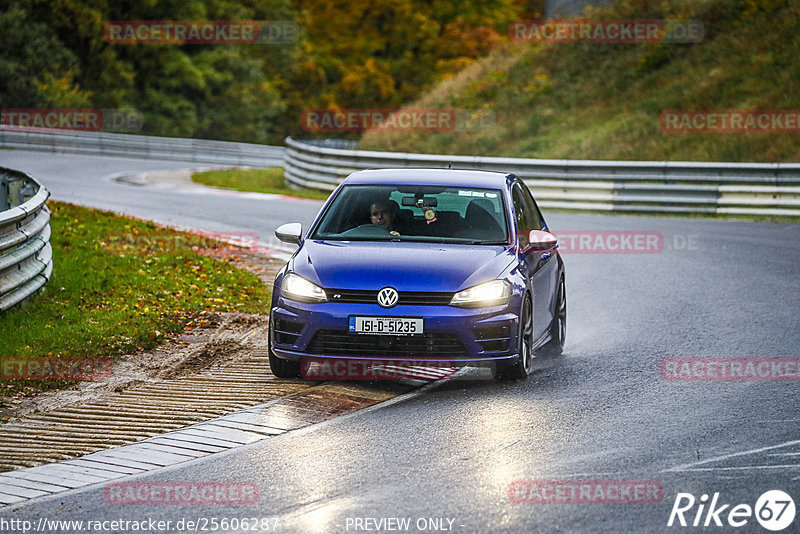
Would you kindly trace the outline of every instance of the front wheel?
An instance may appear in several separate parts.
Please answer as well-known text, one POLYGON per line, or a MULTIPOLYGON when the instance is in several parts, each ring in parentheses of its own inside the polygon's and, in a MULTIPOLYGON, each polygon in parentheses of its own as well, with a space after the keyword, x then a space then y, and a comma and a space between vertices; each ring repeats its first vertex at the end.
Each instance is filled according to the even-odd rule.
POLYGON ((269 359, 270 367, 272 374, 278 378, 290 379, 301 378, 300 367, 300 361, 284 360, 273 355, 270 350, 269 359))
POLYGON ((301 377, 300 367, 301 363, 300 361, 287 360, 280 359, 274 354, 271 347, 272 335, 272 328, 270 327, 268 335, 268 352, 270 368, 273 375, 279 378, 289 379, 301 377))
POLYGON ((494 372, 495 379, 502 381, 520 379, 525 380, 531 372, 533 356, 533 339, 532 306, 530 298, 525 298, 520 319, 519 354, 517 358, 512 362, 508 363, 502 362, 498 362, 494 372))

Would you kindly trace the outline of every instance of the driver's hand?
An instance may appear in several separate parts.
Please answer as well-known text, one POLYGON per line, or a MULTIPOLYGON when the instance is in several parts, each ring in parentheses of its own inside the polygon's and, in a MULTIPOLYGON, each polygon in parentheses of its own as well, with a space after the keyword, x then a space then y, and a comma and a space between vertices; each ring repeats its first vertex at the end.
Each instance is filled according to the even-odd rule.
POLYGON ((391 236, 392 235, 396 235, 398 236, 400 235, 398 231, 393 230, 389 232, 391 236))

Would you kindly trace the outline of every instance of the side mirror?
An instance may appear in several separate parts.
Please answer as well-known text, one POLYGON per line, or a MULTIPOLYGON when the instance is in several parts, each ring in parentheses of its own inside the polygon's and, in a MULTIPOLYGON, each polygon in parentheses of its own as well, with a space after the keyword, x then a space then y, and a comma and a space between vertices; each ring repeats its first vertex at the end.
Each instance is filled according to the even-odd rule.
POLYGON ((539 230, 532 230, 529 234, 529 242, 522 253, 526 253, 534 251, 541 251, 555 249, 558 245, 558 241, 556 236, 550 232, 539 230))
POLYGON ((275 230, 275 235, 280 241, 299 245, 301 243, 302 227, 301 223, 287 223, 280 226, 275 230))

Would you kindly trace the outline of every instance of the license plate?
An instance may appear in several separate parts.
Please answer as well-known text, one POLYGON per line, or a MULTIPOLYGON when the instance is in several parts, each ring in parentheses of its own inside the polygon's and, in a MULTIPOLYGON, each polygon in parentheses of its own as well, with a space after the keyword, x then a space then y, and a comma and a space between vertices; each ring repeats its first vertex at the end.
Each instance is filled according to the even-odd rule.
POLYGON ((364 334, 393 335, 414 335, 423 333, 423 318, 393 317, 374 317, 352 316, 349 319, 349 332, 364 334))

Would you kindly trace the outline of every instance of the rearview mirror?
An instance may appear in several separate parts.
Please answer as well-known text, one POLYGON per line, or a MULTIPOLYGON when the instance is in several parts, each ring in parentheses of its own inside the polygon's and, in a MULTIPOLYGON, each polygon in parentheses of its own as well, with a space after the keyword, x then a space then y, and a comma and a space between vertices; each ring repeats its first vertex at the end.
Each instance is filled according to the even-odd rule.
POLYGON ((555 249, 558 245, 558 241, 556 236, 550 232, 539 230, 532 230, 529 234, 529 242, 523 251, 524 254, 533 251, 541 251, 555 249))
POLYGON ((302 229, 301 223, 294 222, 292 223, 287 223, 280 226, 275 230, 275 235, 280 241, 299 245, 301 241, 302 229))
POLYGON ((425 205, 429 207, 436 207, 438 203, 437 197, 424 197, 420 198, 408 196, 402 198, 401 202, 402 206, 419 206, 420 202, 425 205))

